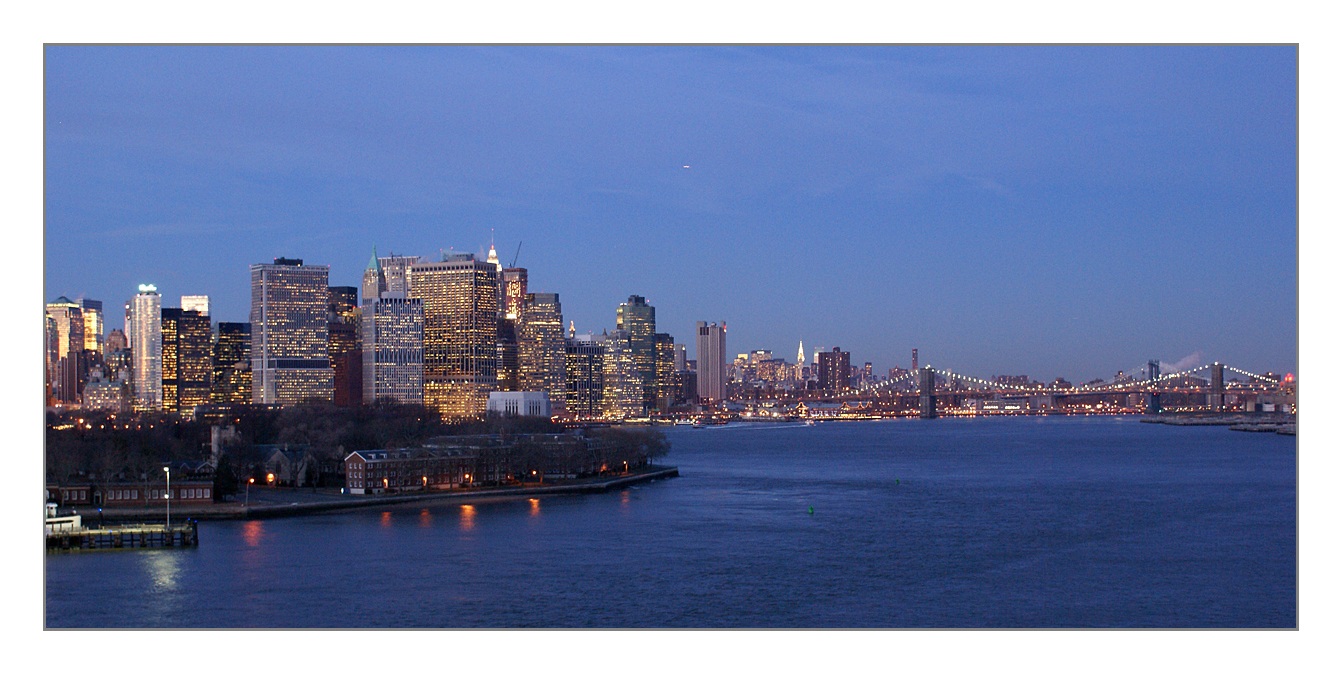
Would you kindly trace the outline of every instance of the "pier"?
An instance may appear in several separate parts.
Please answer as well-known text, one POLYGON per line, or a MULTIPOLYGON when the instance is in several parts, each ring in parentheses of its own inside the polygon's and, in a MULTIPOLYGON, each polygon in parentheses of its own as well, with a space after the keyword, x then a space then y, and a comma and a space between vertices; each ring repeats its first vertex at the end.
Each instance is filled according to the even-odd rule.
POLYGON ((56 531, 46 534, 46 549, 62 551, 112 549, 191 547, 198 545, 197 524, 194 519, 184 523, 170 526, 162 524, 136 524, 87 529, 83 528, 56 531))

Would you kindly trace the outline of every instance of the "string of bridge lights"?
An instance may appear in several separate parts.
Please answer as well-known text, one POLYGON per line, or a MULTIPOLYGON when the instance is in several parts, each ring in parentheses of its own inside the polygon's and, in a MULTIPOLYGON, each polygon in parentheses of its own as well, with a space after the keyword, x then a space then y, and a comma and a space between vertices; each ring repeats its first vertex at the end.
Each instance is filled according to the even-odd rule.
MULTIPOLYGON (((962 375, 928 366, 929 370, 946 378, 966 382, 975 383, 999 389, 1036 392, 1057 390, 1062 388, 1041 388, 993 382, 979 378, 962 375)), ((1140 382, 1152 385, 1165 381, 1187 377, 1197 372, 1208 369, 1218 363, 1212 363, 1178 372, 1174 372, 1140 382)), ((915 370, 897 378, 889 378, 862 388, 860 392, 871 391, 894 386, 914 377, 919 371, 915 370)), ((1132 382, 1119 382, 1104 385, 1084 386, 1069 388, 1077 391, 1100 392, 1111 390, 1131 388, 1136 384, 1132 382)), ((1278 381, 1263 375, 1253 373, 1228 365, 1223 365, 1224 369, 1271 384, 1277 384, 1278 381)))

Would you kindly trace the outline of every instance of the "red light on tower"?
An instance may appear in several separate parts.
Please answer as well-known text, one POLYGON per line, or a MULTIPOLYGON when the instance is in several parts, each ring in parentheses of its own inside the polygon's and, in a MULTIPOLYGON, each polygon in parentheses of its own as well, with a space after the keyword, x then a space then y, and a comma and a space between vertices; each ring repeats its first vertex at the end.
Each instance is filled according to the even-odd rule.
POLYGON ((1284 376, 1283 381, 1286 384, 1291 384, 1295 382, 1295 376, 1291 373, 1289 373, 1284 376))

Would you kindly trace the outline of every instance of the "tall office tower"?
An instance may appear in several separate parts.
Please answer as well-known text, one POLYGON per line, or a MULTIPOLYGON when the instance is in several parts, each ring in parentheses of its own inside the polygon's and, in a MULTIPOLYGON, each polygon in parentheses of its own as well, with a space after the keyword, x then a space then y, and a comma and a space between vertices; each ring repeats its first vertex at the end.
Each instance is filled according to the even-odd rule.
POLYGON ((519 383, 521 391, 547 392, 550 402, 552 415, 563 415, 565 410, 565 356, 566 352, 561 302, 557 293, 528 293, 519 324, 518 355, 519 383))
POLYGON ((210 317, 197 311, 178 308, 162 308, 160 312, 161 320, 162 408, 167 411, 190 415, 195 408, 210 401, 212 369, 212 339, 210 317))
POLYGON ((387 291, 388 287, 385 272, 377 255, 375 245, 370 259, 362 276, 361 295, 363 302, 369 302, 378 299, 383 291, 387 291))
POLYGON ((579 418, 601 417, 603 409, 603 374, 605 347, 603 343, 593 339, 591 333, 579 336, 572 336, 565 339, 565 382, 566 412, 570 417, 579 418))
POLYGON ((105 344, 105 351, 110 353, 115 351, 128 350, 129 344, 125 332, 121 329, 112 329, 107 336, 105 344))
POLYGON ((74 302, 81 307, 84 324, 84 344, 83 349, 87 352, 97 353, 99 361, 104 351, 104 339, 103 334, 104 328, 103 305, 102 301, 84 298, 79 298, 74 302))
POLYGON ((805 374, 806 365, 805 360, 806 359, 802 341, 800 340, 798 352, 797 361, 795 368, 795 379, 798 381, 803 381, 806 379, 805 374))
POLYGON ((496 267, 469 254, 446 254, 443 261, 417 264, 411 267, 411 298, 421 298, 424 315, 424 403, 437 409, 443 419, 484 417, 488 394, 496 386, 498 349, 498 288, 496 267))
POLYGON ((602 336, 604 347, 603 372, 603 416, 611 418, 626 418, 639 417, 644 413, 642 392, 643 388, 635 357, 630 333, 621 329, 602 336))
POLYGON ((703 400, 721 401, 726 398, 726 334, 725 327, 714 323, 707 324, 702 321, 696 323, 697 340, 696 345, 697 353, 696 366, 697 396, 703 400))
POLYGON ((253 404, 293 405, 312 400, 332 402, 334 374, 328 352, 328 265, 304 265, 301 259, 275 258, 273 264, 250 265, 252 298, 250 315, 253 404))
POLYGON ((77 406, 81 402, 80 391, 82 370, 81 365, 85 363, 85 336, 83 311, 79 305, 62 296, 46 305, 46 315, 55 321, 47 326, 55 331, 55 340, 48 336, 49 349, 54 342, 55 351, 50 354, 49 377, 52 387, 52 395, 55 401, 77 406))
POLYGON ((917 348, 912 348, 912 354, 911 371, 915 371, 919 369, 918 360, 918 352, 917 348))
POLYGON ((378 298, 365 300, 362 306, 362 346, 363 382, 362 402, 372 404, 382 400, 390 400, 404 404, 424 404, 424 396, 424 313, 421 299, 385 292, 378 298))
POLYGON ((850 352, 842 352, 836 347, 830 352, 821 352, 818 364, 818 387, 825 391, 835 393, 843 391, 849 387, 850 369, 850 352))
POLYGON ((526 268, 506 268, 501 271, 502 305, 502 312, 505 318, 514 319, 521 317, 527 296, 527 286, 528 280, 526 268))
POLYGON ((209 296, 205 295, 185 295, 181 297, 181 309, 187 311, 196 311, 202 316, 210 317, 210 303, 209 296))
POLYGON ((645 414, 656 407, 657 378, 655 358, 654 335, 656 331, 655 308, 647 303, 643 296, 631 295, 626 302, 618 306, 617 321, 617 328, 629 333, 632 352, 640 382, 642 402, 645 414))
POLYGON ((499 341, 498 346, 498 357, 496 381, 496 390, 503 392, 513 392, 522 391, 519 375, 519 357, 520 319, 517 317, 509 318, 502 315, 498 320, 499 341))
MULTIPOLYGON (((122 329, 113 329, 107 336, 104 349, 104 363, 108 372, 109 379, 129 384, 131 380, 132 366, 132 358, 126 335, 122 329)), ((128 406, 130 401, 129 396, 127 400, 128 406)))
POLYGON ((128 304, 128 315, 126 333, 132 357, 132 392, 134 399, 134 407, 136 411, 157 410, 162 409, 162 353, 161 298, 154 285, 139 285, 139 292, 128 304))
POLYGON ((213 367, 211 397, 212 402, 230 404, 244 404, 252 402, 251 343, 251 325, 247 323, 219 322, 213 346, 213 367))
POLYGON ((680 372, 687 371, 688 367, 686 357, 686 350, 684 344, 673 344, 674 356, 674 372, 680 372))
MULTIPOLYGON (((400 256, 393 253, 385 257, 381 257, 377 259, 383 272, 386 285, 385 291, 411 298, 411 281, 412 267, 416 264, 421 262, 421 256, 400 256)), ((380 296, 374 295, 365 298, 377 298, 380 296)))
POLYGON ((55 404, 53 392, 55 385, 55 376, 56 366, 59 362, 59 334, 55 318, 44 312, 45 329, 44 348, 45 363, 44 374, 45 385, 44 390, 44 405, 51 406, 55 404))
POLYGON ((338 406, 357 406, 363 401, 363 384, 362 351, 360 344, 360 308, 358 300, 359 288, 348 286, 328 286, 328 355, 333 367, 333 403, 338 406))
POLYGON ((656 383, 655 400, 655 409, 661 413, 666 413, 676 401, 678 392, 675 377, 675 348, 672 335, 664 333, 658 333, 654 335, 655 352, 655 379, 656 383))

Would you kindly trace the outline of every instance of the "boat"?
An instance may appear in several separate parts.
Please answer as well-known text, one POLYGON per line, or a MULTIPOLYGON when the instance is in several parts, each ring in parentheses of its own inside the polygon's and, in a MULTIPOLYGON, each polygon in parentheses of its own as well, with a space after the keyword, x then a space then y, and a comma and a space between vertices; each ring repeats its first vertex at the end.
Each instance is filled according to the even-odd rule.
POLYGON ((805 425, 808 426, 814 426, 818 425, 816 421, 812 419, 809 419, 805 421, 805 425))

